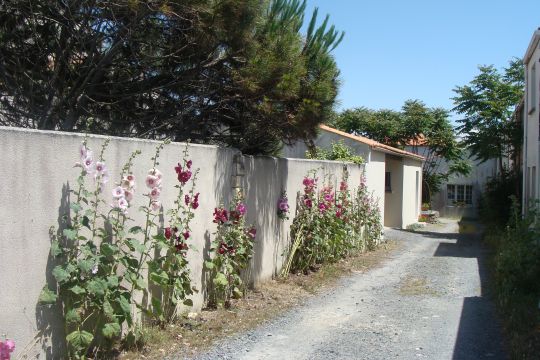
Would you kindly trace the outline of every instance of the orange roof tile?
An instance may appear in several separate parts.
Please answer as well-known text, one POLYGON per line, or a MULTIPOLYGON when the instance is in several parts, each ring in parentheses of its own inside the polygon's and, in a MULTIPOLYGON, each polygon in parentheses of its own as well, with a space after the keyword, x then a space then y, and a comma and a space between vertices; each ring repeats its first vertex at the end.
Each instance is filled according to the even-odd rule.
POLYGON ((319 125, 320 129, 354 140, 368 145, 373 149, 382 151, 392 153, 396 155, 404 156, 418 160, 424 161, 426 159, 424 157, 413 153, 390 146, 383 144, 373 140, 366 137, 354 135, 335 129, 326 125, 319 125))

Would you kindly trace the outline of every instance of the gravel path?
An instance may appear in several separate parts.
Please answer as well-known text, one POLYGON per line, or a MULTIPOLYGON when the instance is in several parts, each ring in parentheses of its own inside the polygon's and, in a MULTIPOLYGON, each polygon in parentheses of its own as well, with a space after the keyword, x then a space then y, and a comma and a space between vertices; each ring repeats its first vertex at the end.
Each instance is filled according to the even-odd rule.
POLYGON ((455 221, 445 220, 443 224, 432 225, 419 233, 387 229, 386 237, 403 242, 401 249, 393 254, 382 266, 366 273, 359 273, 345 279, 333 290, 311 299, 303 306, 294 309, 272 322, 242 335, 220 343, 211 352, 201 355, 196 359, 368 359, 372 360, 401 359, 451 359, 455 360, 480 359, 507 359, 502 345, 500 331, 493 304, 485 295, 486 252, 476 235, 458 235, 458 226, 455 221))

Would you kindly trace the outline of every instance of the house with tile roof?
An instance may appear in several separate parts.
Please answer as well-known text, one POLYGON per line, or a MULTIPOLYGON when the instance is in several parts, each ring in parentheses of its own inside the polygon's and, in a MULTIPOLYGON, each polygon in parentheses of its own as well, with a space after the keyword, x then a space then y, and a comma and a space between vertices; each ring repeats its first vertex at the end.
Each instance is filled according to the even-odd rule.
MULTIPOLYGON (((422 181, 422 166, 424 157, 414 153, 386 145, 362 136, 354 135, 320 124, 318 137, 312 141, 315 146, 328 149, 333 143, 342 142, 353 150, 365 160, 364 171, 368 188, 379 201, 384 226, 399 228, 405 228, 409 225, 417 222, 420 214, 422 181)), ((301 141, 291 146, 285 147, 282 156, 290 158, 306 158, 307 145, 301 141)))

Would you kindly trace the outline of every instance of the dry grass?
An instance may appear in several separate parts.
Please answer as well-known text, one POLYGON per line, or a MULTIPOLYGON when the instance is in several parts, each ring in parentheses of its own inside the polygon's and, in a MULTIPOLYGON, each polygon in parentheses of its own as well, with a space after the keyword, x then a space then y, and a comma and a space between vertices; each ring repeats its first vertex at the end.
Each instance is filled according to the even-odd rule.
POLYGON ((437 291, 430 287, 428 281, 426 277, 416 277, 408 276, 402 280, 399 286, 399 294, 405 296, 414 296, 423 295, 438 296, 437 291))
POLYGON ((389 257, 389 253, 399 247, 395 241, 384 243, 378 250, 353 256, 333 264, 323 266, 319 271, 306 275, 292 275, 285 279, 273 280, 259 285, 256 289, 249 291, 245 298, 235 301, 230 309, 204 310, 197 314, 191 314, 164 328, 144 328, 146 345, 139 351, 131 351, 123 353, 120 358, 125 360, 132 359, 162 359, 165 354, 178 354, 177 357, 191 355, 209 348, 216 341, 235 334, 248 330, 274 318, 292 307, 300 304, 308 297, 335 285, 338 278, 353 273, 366 271, 376 266, 389 257))

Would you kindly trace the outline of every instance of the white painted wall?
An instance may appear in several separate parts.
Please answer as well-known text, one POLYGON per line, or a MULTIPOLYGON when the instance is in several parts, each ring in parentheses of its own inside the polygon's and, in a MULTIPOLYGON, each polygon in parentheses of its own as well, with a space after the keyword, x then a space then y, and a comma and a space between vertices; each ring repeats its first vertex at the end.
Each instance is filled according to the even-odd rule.
POLYGON ((379 206, 381 213, 381 222, 385 224, 385 163, 386 156, 384 153, 376 151, 372 151, 365 165, 366 175, 366 184, 370 192, 373 192, 373 196, 377 198, 379 202, 379 206))
POLYGON ((391 157, 387 155, 385 164, 386 162, 385 172, 390 172, 391 191, 385 191, 384 225, 389 227, 402 228, 403 220, 402 216, 404 211, 403 206, 404 185, 403 160, 400 158, 391 157))
POLYGON ((402 222, 401 227, 405 228, 409 225, 418 222, 418 218, 420 213, 422 184, 422 162, 407 158, 403 158, 403 184, 402 213, 402 222))
MULTIPOLYGON (((84 136, 78 134, 0 127, 0 202, 0 278, 2 282, 0 289, 0 333, 5 333, 17 342, 17 356, 39 331, 45 331, 46 339, 27 351, 30 357, 58 358, 65 337, 54 308, 42 307, 36 303, 41 290, 48 281, 53 282, 51 272, 56 263, 49 256, 50 242, 48 234, 50 226, 62 226, 62 218, 69 210, 68 204, 69 190, 74 188, 79 169, 72 166, 78 159, 78 148, 84 136)), ((248 221, 254 224, 258 230, 251 273, 251 282, 256 283, 271 277, 281 266, 283 249, 289 242, 289 226, 296 210, 295 195, 303 189, 302 180, 309 169, 320 169, 318 175, 321 180, 331 173, 333 181, 340 181, 344 164, 330 161, 323 161, 240 156, 236 166, 234 161, 239 151, 203 145, 190 145, 190 157, 201 170, 196 190, 201 192, 200 204, 192 224, 193 236, 190 245, 199 250, 189 254, 193 283, 200 290, 204 249, 208 249, 215 226, 212 215, 215 206, 223 201, 227 204, 232 193, 232 176, 236 171, 244 175, 240 178, 247 195, 248 221), (277 219, 277 202, 282 190, 288 191, 292 218, 284 223, 277 219)), ((129 214, 139 224, 144 223, 143 215, 135 210, 148 200, 141 195, 146 190, 143 181, 151 164, 157 142, 113 137, 105 153, 106 164, 112 174, 103 194, 108 197, 121 168, 132 151, 141 150, 142 154, 135 161, 133 172, 138 182, 137 192, 129 214)), ((161 154, 158 168, 164 174, 161 198, 165 209, 171 208, 177 193, 174 186, 177 182, 174 167, 181 158, 185 144, 173 143, 165 146, 161 154)), ((350 174, 349 185, 356 188, 359 184, 361 166, 347 164, 350 174)), ((97 154, 106 137, 91 135, 88 139, 88 145, 97 154)), ((199 309, 204 301, 201 292, 193 297, 195 309, 199 309)))
POLYGON ((526 82, 525 93, 524 116, 524 153, 523 176, 523 200, 524 212, 529 204, 531 204, 536 200, 540 200, 539 171, 540 166, 539 151, 540 153, 539 140, 540 100, 540 30, 537 30, 533 35, 531 42, 524 60, 525 66, 525 76, 526 82))

